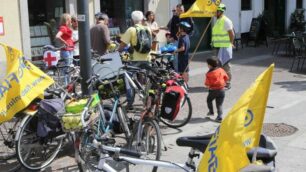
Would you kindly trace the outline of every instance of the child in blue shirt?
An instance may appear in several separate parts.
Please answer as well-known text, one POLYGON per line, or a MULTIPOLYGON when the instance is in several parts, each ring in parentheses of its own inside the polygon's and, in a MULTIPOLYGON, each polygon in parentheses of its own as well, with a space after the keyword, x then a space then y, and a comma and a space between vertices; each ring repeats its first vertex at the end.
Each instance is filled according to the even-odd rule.
POLYGON ((178 49, 174 52, 177 53, 178 53, 178 73, 180 73, 185 81, 187 83, 189 79, 189 59, 189 55, 190 41, 188 33, 187 35, 188 30, 192 27, 186 22, 180 22, 179 27, 178 49))

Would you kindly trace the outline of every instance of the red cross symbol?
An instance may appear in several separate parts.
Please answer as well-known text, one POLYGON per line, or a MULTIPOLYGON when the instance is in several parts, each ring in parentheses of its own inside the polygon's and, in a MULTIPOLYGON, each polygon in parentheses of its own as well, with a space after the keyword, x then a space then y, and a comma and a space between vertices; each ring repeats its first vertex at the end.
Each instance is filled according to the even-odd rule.
POLYGON ((48 52, 47 55, 46 59, 45 57, 44 60, 47 64, 47 66, 51 66, 53 61, 56 61, 58 59, 55 57, 51 56, 51 52, 48 52))

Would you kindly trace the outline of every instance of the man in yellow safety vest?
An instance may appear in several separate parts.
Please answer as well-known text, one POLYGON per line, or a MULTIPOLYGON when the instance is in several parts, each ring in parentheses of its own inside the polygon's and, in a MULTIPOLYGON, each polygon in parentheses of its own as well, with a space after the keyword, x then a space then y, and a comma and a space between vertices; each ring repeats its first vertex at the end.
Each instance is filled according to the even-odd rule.
POLYGON ((217 55, 220 62, 221 67, 224 69, 229 77, 228 84, 227 82, 226 88, 230 89, 231 88, 231 84, 230 82, 232 77, 231 72, 230 60, 232 59, 232 48, 234 47, 233 43, 234 39, 234 31, 232 21, 223 14, 226 10, 226 6, 225 5, 221 3, 218 7, 217 9, 217 13, 216 14, 217 20, 213 28, 212 35, 212 46, 217 49, 217 55))

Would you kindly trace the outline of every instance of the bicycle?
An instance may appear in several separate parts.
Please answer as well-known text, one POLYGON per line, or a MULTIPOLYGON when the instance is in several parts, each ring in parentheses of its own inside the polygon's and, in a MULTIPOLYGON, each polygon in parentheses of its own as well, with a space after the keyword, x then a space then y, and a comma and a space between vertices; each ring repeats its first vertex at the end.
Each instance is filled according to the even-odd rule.
POLYGON ((10 171, 14 171, 18 170, 21 166, 18 161, 16 156, 15 145, 14 139, 16 134, 17 129, 20 124, 23 114, 19 113, 14 116, 14 118, 1 124, 0 125, 0 160, 1 164, 4 163, 2 167, 7 170, 10 171))
POLYGON ((152 71, 147 76, 149 79, 150 86, 154 93, 156 98, 154 98, 156 106, 154 113, 154 114, 158 119, 158 120, 162 122, 169 127, 173 128, 177 128, 181 127, 185 125, 190 121, 192 114, 192 106, 191 101, 188 95, 188 89, 187 85, 183 79, 177 74, 174 71, 170 72, 164 69, 155 67, 155 68, 149 66, 148 65, 147 70, 152 71), (181 101, 180 102, 180 109, 175 119, 170 119, 164 118, 162 117, 160 109, 163 101, 164 94, 168 87, 172 87, 173 86, 178 86, 184 91, 184 95, 181 101))
MULTIPOLYGON (((155 166, 168 168, 180 170, 188 172, 193 172, 197 171, 195 161, 194 163, 194 158, 200 158, 200 153, 204 152, 210 141, 212 134, 204 136, 188 137, 184 137, 178 138, 176 142, 180 146, 190 147, 191 148, 188 154, 187 162, 183 163, 178 163, 169 161, 165 161, 149 160, 141 158, 142 155, 138 152, 133 151, 123 148, 107 146, 100 143, 94 140, 94 147, 99 150, 100 156, 99 163, 96 171, 100 170, 107 172, 116 172, 117 170, 108 164, 107 161, 112 160, 118 162, 127 162, 134 165, 138 165, 155 166)), ((275 170, 275 166, 270 166, 266 164, 259 165, 251 164, 238 171, 243 172, 272 172, 275 170)), ((259 160, 265 159, 269 159, 271 161, 275 161, 276 152, 270 154, 272 155, 264 154, 259 155, 253 152, 251 155, 259 160)), ((267 148, 262 148, 269 152, 272 151, 267 148)), ((106 142, 110 142, 107 139, 106 142)), ((267 144, 271 144, 268 141, 267 144)))
MULTIPOLYGON (((15 139, 16 149, 17 156, 19 161, 26 169, 33 170, 39 170, 44 168, 48 166, 55 159, 61 148, 63 143, 64 138, 69 138, 70 135, 74 141, 75 140, 74 131, 70 131, 63 125, 59 126, 60 128, 56 132, 46 136, 37 136, 38 128, 38 123, 39 117, 38 112, 39 102, 38 100, 37 107, 33 113, 25 116, 22 120, 21 124, 18 129, 15 139)), ((56 82, 54 85, 56 89, 49 89, 50 94, 60 98, 63 102, 67 100, 67 98, 76 100, 86 98, 88 97, 83 96, 81 92, 75 88, 78 84, 82 77, 78 76, 71 82, 67 85, 62 86, 56 82)), ((64 114, 52 114, 50 115, 58 115, 59 118, 63 118, 64 114)))
MULTIPOLYGON (((80 67, 77 65, 68 65, 64 64, 66 63, 64 59, 60 57, 60 53, 59 51, 64 48, 65 48, 65 46, 57 47, 55 47, 51 45, 47 45, 43 47, 44 55, 45 56, 47 56, 45 60, 44 61, 44 66, 40 67, 43 71, 53 78, 59 85, 62 85, 67 86, 69 82, 75 78, 79 77, 80 71, 80 67), (51 56, 53 55, 54 57, 51 56)), ((79 59, 74 59, 74 58, 70 60, 72 60, 74 64, 78 64, 79 63, 79 59)))
MULTIPOLYGON (((120 71, 125 67, 123 67, 118 70, 117 76, 113 79, 109 79, 105 82, 97 76, 93 76, 90 82, 94 82, 96 86, 100 96, 103 99, 108 99, 113 96, 114 102, 112 113, 107 121, 106 117, 102 114, 100 114, 99 117, 92 121, 91 120, 92 125, 90 129, 85 129, 85 131, 80 138, 80 144, 79 148, 80 154, 82 160, 81 164, 82 168, 87 169, 96 169, 97 159, 96 150, 91 146, 94 139, 102 142, 105 138, 109 137, 109 133, 112 123, 113 125, 114 114, 117 110, 117 116, 119 120, 120 126, 122 126, 126 141, 127 141, 126 146, 131 149, 134 149, 138 151, 145 152, 148 158, 155 159, 159 159, 161 151, 161 137, 158 125, 155 121, 148 119, 144 119, 142 115, 139 119, 135 116, 132 118, 128 117, 121 109, 120 95, 123 93, 122 89, 118 89, 118 81, 123 79, 128 76, 125 72, 121 73, 120 71), (104 90, 112 90, 107 95, 104 90), (95 82, 92 80, 96 80, 95 82)), ((116 142, 112 142, 113 145, 116 142)), ((120 83, 124 83, 123 81, 120 83)))
MULTIPOLYGON (((37 134, 37 124, 39 119, 37 114, 39 106, 41 100, 37 99, 33 104, 35 106, 30 113, 27 113, 22 120, 18 128, 15 138, 16 151, 17 157, 19 161, 26 169, 31 170, 38 170, 42 169, 46 167, 53 161, 60 150, 62 146, 64 138, 66 137, 60 130, 56 133, 52 133, 52 136, 40 137, 37 134)), ((48 91, 50 95, 49 99, 56 97, 60 98, 63 102, 67 97, 71 97, 68 92, 61 87, 57 89, 51 89, 48 91)))

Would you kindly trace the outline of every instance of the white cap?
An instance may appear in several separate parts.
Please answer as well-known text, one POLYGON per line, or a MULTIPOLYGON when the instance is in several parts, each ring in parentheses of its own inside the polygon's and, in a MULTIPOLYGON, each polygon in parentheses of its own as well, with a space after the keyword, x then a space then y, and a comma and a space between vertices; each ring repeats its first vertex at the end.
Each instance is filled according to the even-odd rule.
POLYGON ((143 14, 143 12, 139 11, 133 11, 131 14, 131 16, 132 20, 136 23, 142 21, 144 17, 143 14))

